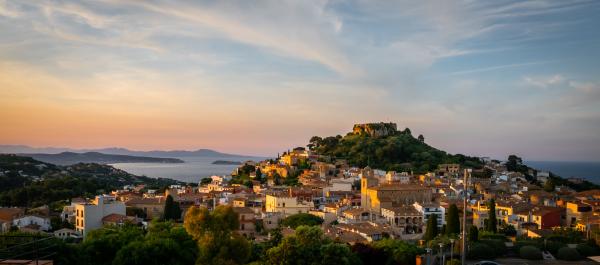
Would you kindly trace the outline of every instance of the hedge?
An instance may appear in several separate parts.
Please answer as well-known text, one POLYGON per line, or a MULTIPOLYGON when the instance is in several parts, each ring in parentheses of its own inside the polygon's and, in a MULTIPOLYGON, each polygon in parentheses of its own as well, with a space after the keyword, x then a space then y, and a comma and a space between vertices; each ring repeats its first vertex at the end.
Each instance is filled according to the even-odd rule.
POLYGON ((572 261, 580 260, 581 259, 581 255, 579 253, 576 249, 567 247, 564 247, 559 249, 557 254, 557 258, 561 260, 572 261))
POLYGON ((542 253, 537 247, 531 246, 524 246, 520 248, 519 253, 520 257, 525 259, 534 260, 540 260, 543 258, 542 253))

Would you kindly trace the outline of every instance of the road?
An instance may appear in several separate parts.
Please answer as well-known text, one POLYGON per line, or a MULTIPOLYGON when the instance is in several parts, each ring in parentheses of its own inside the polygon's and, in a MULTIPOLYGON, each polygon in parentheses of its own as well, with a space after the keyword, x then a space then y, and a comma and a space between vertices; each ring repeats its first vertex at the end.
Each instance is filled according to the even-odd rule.
MULTIPOLYGON (((500 259, 495 259, 494 261, 500 264, 505 265, 543 265, 541 264, 548 265, 596 265, 600 264, 595 262, 588 259, 579 261, 572 261, 552 260, 554 261, 546 260, 530 260, 514 258, 502 258, 500 259)), ((467 264, 473 264, 478 261, 468 261, 467 264)))

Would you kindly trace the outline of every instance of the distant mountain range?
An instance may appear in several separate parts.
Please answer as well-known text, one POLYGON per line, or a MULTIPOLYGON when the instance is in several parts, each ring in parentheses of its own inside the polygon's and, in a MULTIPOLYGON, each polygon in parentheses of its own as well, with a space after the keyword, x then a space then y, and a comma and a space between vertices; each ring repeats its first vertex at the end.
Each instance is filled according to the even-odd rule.
POLYGON ((125 163, 184 163, 183 160, 175 158, 163 158, 125 155, 105 154, 97 152, 76 153, 72 152, 63 152, 56 154, 21 154, 19 155, 31 157, 37 160, 48 163, 59 165, 71 165, 79 163, 95 163, 102 164, 125 163))
POLYGON ((139 156, 152 157, 164 157, 168 158, 187 157, 250 157, 248 156, 223 153, 208 149, 200 149, 193 151, 180 150, 164 151, 159 150, 153 151, 136 151, 123 148, 119 148, 115 147, 111 148, 91 149, 78 149, 55 147, 47 147, 41 148, 24 145, 0 145, 0 153, 19 154, 57 154, 65 152, 80 153, 96 152, 97 153, 117 155, 139 156))

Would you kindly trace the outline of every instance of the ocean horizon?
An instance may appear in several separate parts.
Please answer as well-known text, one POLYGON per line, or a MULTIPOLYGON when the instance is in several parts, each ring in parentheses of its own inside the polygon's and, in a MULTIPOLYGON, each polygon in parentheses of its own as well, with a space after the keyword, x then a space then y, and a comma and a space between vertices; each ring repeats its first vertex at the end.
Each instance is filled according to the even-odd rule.
POLYGON ((600 184, 600 161, 525 161, 524 163, 529 166, 538 170, 549 171, 563 178, 576 177, 585 179, 596 184, 600 184))

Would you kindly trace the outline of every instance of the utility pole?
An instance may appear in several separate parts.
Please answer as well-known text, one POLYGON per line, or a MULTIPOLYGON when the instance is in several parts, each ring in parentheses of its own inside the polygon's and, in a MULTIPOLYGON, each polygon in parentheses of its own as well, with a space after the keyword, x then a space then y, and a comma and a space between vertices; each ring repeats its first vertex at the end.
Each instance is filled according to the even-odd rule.
POLYGON ((467 238, 466 231, 467 214, 466 213, 467 209, 468 191, 468 175, 470 175, 471 171, 471 169, 465 169, 464 171, 463 188, 464 186, 463 193, 464 200, 463 211, 462 236, 462 238, 461 261, 462 265, 466 265, 466 242, 467 238))

